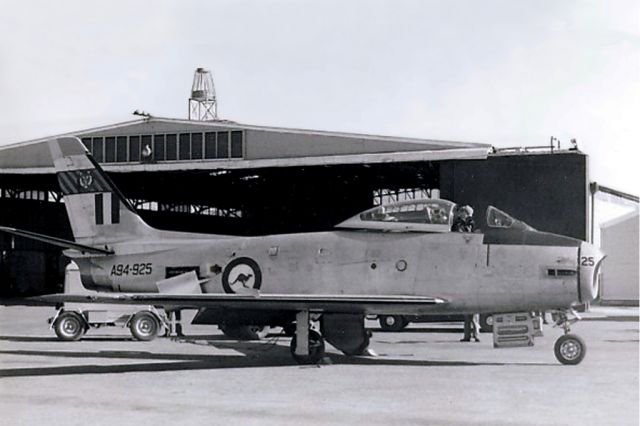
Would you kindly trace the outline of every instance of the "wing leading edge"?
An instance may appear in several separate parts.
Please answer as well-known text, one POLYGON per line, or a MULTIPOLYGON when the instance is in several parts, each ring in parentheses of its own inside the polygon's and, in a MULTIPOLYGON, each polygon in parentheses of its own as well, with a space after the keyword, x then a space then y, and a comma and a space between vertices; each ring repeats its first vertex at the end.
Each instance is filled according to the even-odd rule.
POLYGON ((448 303, 446 299, 431 297, 407 296, 373 296, 351 295, 283 295, 278 294, 254 296, 239 295, 207 294, 173 295, 152 293, 129 293, 131 294, 92 295, 54 294, 29 298, 35 301, 50 303, 62 303, 66 302, 79 303, 136 304, 145 304, 170 308, 192 309, 209 308, 243 309, 297 311, 348 313, 355 312, 369 314, 382 314, 387 313, 400 314, 404 313, 408 314, 421 312, 425 308, 448 303))

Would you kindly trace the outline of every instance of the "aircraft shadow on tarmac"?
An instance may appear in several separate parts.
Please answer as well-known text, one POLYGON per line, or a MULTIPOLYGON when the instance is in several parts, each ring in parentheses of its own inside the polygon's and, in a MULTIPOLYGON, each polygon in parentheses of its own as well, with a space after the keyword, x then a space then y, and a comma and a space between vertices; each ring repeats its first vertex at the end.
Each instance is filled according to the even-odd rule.
MULTIPOLYGON (((198 338, 184 337, 177 339, 180 343, 210 346, 220 349, 233 349, 243 355, 217 355, 174 353, 158 353, 130 350, 100 351, 94 352, 47 350, 0 350, 0 356, 39 356, 59 358, 74 358, 80 360, 92 360, 131 361, 124 364, 87 364, 45 367, 32 367, 0 369, 0 377, 21 377, 93 374, 101 374, 203 370, 239 368, 282 367, 298 366, 291 357, 288 345, 277 345, 277 338, 270 342, 241 342, 228 340, 204 341, 198 338)), ((319 365, 299 366, 303 368, 329 366, 333 364, 371 366, 404 366, 437 367, 528 365, 551 365, 543 363, 470 362, 455 360, 448 361, 395 359, 382 357, 352 357, 328 352, 319 365)), ((0 336, 0 340, 7 340, 5 336, 0 336)))
POLYGON ((400 331, 384 330, 380 328, 374 328, 369 330, 378 333, 457 333, 462 334, 465 330, 462 328, 434 327, 425 327, 423 328, 406 328, 400 331))
MULTIPOLYGON (((0 336, 0 341, 23 342, 61 342, 61 340, 56 337, 40 336, 0 336)), ((90 336, 84 335, 81 340, 83 341, 98 342, 133 342, 138 341, 130 335, 116 336, 90 336)), ((229 338, 223 335, 207 335, 205 336, 197 336, 198 339, 204 339, 213 341, 218 340, 228 340, 229 338)))
POLYGON ((55 342, 60 340, 55 337, 32 336, 0 336, 0 341, 24 342, 55 342))
MULTIPOLYGON (((54 337, 36 336, 0 336, 0 341, 23 342, 61 342, 59 338, 54 337)), ((84 341, 96 341, 113 342, 120 341, 125 342, 129 341, 130 342, 136 340, 131 336, 86 336, 81 339, 84 341)))

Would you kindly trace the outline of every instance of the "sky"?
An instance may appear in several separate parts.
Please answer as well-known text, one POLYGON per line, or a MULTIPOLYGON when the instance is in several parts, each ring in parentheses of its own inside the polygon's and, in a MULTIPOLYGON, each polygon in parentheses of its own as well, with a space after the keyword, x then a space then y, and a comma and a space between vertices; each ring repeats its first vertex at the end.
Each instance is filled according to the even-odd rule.
POLYGON ((185 118, 194 69, 200 66, 211 70, 216 87, 220 118, 251 124, 486 143, 499 147, 547 145, 552 135, 566 148, 574 137, 580 149, 589 155, 590 180, 625 192, 640 195, 640 4, 637 0, 579 1, 520 0, 398 1, 239 0, 227 1, 14 1, 0 0, 0 145, 134 119, 130 112, 140 108, 156 116, 185 118))

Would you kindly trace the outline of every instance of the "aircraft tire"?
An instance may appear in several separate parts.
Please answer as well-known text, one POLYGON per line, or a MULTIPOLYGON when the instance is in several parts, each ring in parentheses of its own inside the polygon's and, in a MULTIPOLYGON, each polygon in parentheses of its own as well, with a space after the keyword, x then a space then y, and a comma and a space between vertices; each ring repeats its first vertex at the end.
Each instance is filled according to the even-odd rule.
POLYGON ((401 315, 379 315, 379 323, 383 331, 399 331, 403 329, 407 326, 409 322, 401 315))
POLYGON ((490 314, 480 314, 479 318, 480 330, 481 332, 486 333, 492 333, 493 331, 493 322, 492 315, 490 314))
POLYGON ((318 364, 324 355, 325 346, 323 337, 317 332, 313 330, 309 330, 309 355, 297 355, 295 351, 297 339, 295 335, 292 337, 290 348, 292 356, 297 363, 303 365, 318 364))
POLYGON ((583 340, 576 335, 570 334, 566 334, 557 339, 554 346, 554 353, 559 362, 566 365, 576 365, 581 362, 586 354, 586 346, 583 340))
POLYGON ((54 325, 54 331, 59 339, 65 341, 75 341, 80 339, 86 332, 87 328, 86 323, 79 313, 75 312, 63 312, 56 318, 54 325))
POLYGON ((141 341, 150 341, 156 338, 160 326, 156 317, 153 313, 146 311, 140 311, 134 315, 129 324, 130 332, 135 339, 141 341))

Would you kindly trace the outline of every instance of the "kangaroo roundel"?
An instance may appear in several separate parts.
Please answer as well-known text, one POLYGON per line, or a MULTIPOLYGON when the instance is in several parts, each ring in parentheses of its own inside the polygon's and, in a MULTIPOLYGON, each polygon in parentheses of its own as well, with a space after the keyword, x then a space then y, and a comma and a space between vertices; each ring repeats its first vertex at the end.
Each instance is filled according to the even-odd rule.
POLYGON ((222 280, 223 289, 227 293, 238 293, 240 294, 260 289, 262 278, 260 267, 252 258, 242 257, 233 260, 227 264, 223 271, 222 280))

